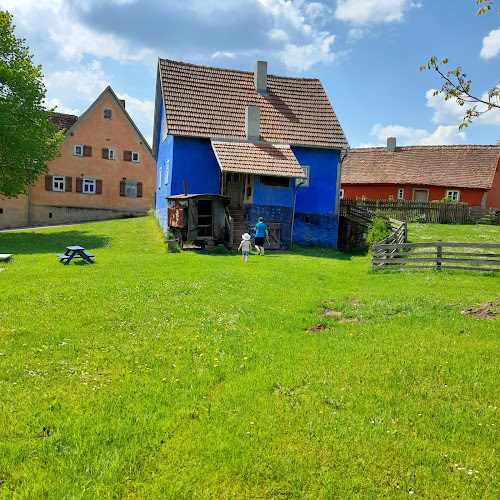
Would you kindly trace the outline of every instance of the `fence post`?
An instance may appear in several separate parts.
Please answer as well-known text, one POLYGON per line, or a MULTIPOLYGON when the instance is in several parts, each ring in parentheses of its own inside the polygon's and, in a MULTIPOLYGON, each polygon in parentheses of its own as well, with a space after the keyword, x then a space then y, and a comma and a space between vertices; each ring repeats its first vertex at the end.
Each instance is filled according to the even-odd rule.
POLYGON ((442 249, 442 244, 441 246, 442 240, 438 239, 440 240, 437 240, 437 255, 436 253, 437 261, 436 259, 437 269, 440 270, 441 270, 442 249))

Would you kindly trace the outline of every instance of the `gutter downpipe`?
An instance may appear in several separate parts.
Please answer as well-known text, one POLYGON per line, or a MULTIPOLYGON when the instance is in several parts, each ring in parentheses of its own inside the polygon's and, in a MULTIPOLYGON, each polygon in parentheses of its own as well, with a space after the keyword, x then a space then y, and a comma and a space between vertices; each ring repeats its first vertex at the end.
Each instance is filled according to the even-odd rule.
POLYGON ((291 228, 291 234, 290 247, 293 243, 293 236, 294 220, 295 212, 296 198, 298 189, 303 183, 304 182, 300 182, 300 183, 296 185, 294 195, 294 200, 292 213, 291 228))
MULTIPOLYGON (((340 194, 341 182, 341 178, 342 166, 343 162, 350 152, 351 148, 349 147, 345 149, 345 154, 344 156, 340 155, 340 156, 337 168, 337 193, 340 194)), ((335 212, 338 216, 339 213, 340 203, 340 197, 339 195, 336 197, 335 212)), ((341 154, 343 150, 341 148, 341 154)))

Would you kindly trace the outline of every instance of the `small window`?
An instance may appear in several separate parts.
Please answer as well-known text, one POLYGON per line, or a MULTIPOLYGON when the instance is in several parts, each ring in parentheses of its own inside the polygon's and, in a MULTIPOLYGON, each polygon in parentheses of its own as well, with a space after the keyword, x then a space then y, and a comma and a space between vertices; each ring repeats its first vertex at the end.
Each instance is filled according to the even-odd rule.
POLYGON ((301 166, 301 167, 303 171, 306 176, 305 178, 296 178, 295 180, 295 184, 296 186, 307 187, 309 186, 309 177, 310 167, 308 166, 301 166))
POLYGON ((76 156, 83 156, 84 152, 84 146, 79 144, 74 144, 73 147, 73 155, 76 156))
POLYGON ((66 178, 63 176, 52 176, 52 190, 58 192, 64 192, 66 189, 66 178))
POLYGON ((159 168, 158 183, 158 189, 161 189, 162 170, 162 167, 159 168))
POLYGON ((446 197, 451 199, 453 201, 459 201, 460 197, 460 191, 458 190, 446 190, 446 197))
POLYGON ((107 151, 107 159, 110 160, 115 160, 116 158, 116 149, 114 148, 108 148, 107 151))
POLYGON ((289 187, 289 178, 287 177, 281 177, 269 176, 261 175, 260 178, 260 183, 264 185, 278 187, 289 187))
POLYGON ((400 200, 404 200, 404 190, 403 188, 399 188, 397 194, 397 199, 400 200))
POLYGON ((165 166, 165 185, 169 184, 168 183, 169 167, 169 160, 167 160, 165 166))
POLYGON ((3 214, 3 208, 0 208, 0 214, 3 214))
POLYGON ((310 224, 310 216, 305 216, 305 224, 310 224))
POLYGON ((136 151, 132 151, 131 160, 134 163, 140 163, 140 152, 136 151))
POLYGON ((83 190, 82 192, 86 194, 95 194, 96 180, 94 179, 89 179, 85 178, 84 180, 83 178, 83 190))
POLYGON ((103 112, 103 118, 106 120, 112 120, 112 110, 110 109, 104 109, 103 112))
POLYGON ((339 194, 339 199, 342 199, 340 200, 344 199, 344 189, 340 189, 339 194))
POLYGON ((125 197, 137 198, 137 182, 135 181, 127 181, 129 180, 125 181, 125 197))

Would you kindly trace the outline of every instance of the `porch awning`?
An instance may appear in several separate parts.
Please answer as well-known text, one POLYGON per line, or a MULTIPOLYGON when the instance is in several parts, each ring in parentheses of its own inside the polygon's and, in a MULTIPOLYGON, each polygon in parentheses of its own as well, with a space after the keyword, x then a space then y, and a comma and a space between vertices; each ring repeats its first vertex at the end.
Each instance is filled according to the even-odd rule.
POLYGON ((275 145, 267 143, 231 142, 211 140, 213 149, 219 164, 221 171, 284 177, 290 177, 305 178, 306 176, 299 164, 289 145, 275 145))

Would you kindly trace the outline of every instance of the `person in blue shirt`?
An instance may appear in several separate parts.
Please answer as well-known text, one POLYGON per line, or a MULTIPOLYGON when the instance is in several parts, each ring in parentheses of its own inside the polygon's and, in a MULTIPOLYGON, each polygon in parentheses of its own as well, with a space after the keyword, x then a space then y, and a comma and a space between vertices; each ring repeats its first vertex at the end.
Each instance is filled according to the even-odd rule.
POLYGON ((264 255, 264 238, 268 239, 268 229, 266 225, 263 221, 264 221, 263 217, 259 217, 258 222, 255 227, 255 246, 257 250, 259 255, 264 255))

